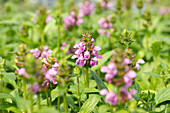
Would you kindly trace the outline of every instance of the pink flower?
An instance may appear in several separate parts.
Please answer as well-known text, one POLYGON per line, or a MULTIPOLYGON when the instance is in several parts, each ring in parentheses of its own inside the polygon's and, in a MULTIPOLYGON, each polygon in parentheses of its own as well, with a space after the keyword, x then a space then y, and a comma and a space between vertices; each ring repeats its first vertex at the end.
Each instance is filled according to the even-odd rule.
POLYGON ((134 89, 131 89, 130 92, 132 94, 136 94, 138 92, 134 89))
POLYGON ((101 72, 106 73, 107 73, 105 76, 105 81, 108 81, 114 77, 117 73, 117 69, 114 63, 109 63, 108 66, 104 66, 101 68, 101 72))
POLYGON ((160 14, 163 16, 165 16, 167 13, 167 9, 162 7, 160 10, 160 14))
POLYGON ((31 93, 36 94, 39 88, 39 87, 38 83, 34 83, 32 87, 33 87, 33 92, 31 93))
POLYGON ((125 77, 131 78, 132 79, 136 77, 138 75, 132 70, 131 70, 125 74, 125 77))
POLYGON ((49 85, 49 81, 47 80, 45 80, 42 85, 42 87, 48 87, 49 85))
POLYGON ((40 50, 38 48, 34 49, 30 50, 30 51, 33 55, 36 59, 37 58, 40 56, 40 50))
POLYGON ((98 24, 102 24, 106 22, 105 18, 102 17, 99 21, 98 19, 98 24))
POLYGON ((76 61, 76 65, 78 65, 79 62, 80 66, 84 66, 86 64, 86 60, 82 57, 84 56, 80 56, 76 61))
POLYGON ((52 19, 52 16, 50 15, 48 15, 45 20, 46 25, 49 21, 53 20, 52 19))
POLYGON ((83 3, 79 4, 80 9, 79 14, 80 17, 85 16, 89 16, 94 10, 94 8, 95 4, 90 2, 91 1, 86 1, 83 3))
POLYGON ((57 75, 57 69, 56 68, 53 68, 49 69, 45 75, 45 76, 49 81, 53 82, 54 75, 57 75))
POLYGON ((62 51, 65 47, 66 45, 67 47, 67 43, 65 42, 63 42, 61 47, 60 48, 62 51))
POLYGON ((90 58, 90 54, 89 51, 85 51, 84 54, 84 59, 87 60, 90 58))
POLYGON ((100 0, 100 4, 102 8, 103 9, 107 9, 111 7, 112 6, 111 2, 105 2, 104 0, 100 0))
POLYGON ((110 36, 110 33, 107 32, 106 35, 109 39, 110 36))
POLYGON ((70 27, 77 26, 81 24, 82 22, 83 24, 83 20, 80 16, 76 16, 75 13, 75 11, 71 11, 70 15, 69 15, 63 19, 64 24, 64 28, 68 30, 70 27))
POLYGON ((116 94, 111 91, 106 95, 105 100, 106 103, 110 102, 111 105, 115 105, 118 101, 118 99, 117 94, 116 94))
POLYGON ((122 63, 122 65, 130 64, 131 62, 129 58, 125 58, 122 63))
MULTIPOLYGON (((89 39, 89 42, 85 42, 87 41, 86 39, 84 43, 83 39, 84 41, 84 38, 82 38, 81 42, 76 43, 73 47, 74 48, 78 50, 75 51, 75 55, 74 55, 70 58, 75 59, 77 58, 76 63, 76 65, 80 64, 80 66, 84 66, 87 62, 88 64, 86 65, 91 65, 91 67, 95 67, 93 66, 98 65, 98 61, 97 57, 98 58, 102 59, 102 57, 100 54, 99 56, 97 51, 101 50, 102 49, 98 46, 94 46, 94 39, 92 38, 89 39), (86 45, 87 44, 89 45, 86 45)), ((84 37, 88 38, 92 36, 88 33, 84 34, 82 34, 83 36, 84 37)))
POLYGON ((55 68, 59 67, 59 65, 56 61, 53 66, 52 64, 53 69, 54 68, 55 68))
POLYGON ((94 58, 91 58, 90 63, 90 64, 93 68, 95 65, 98 65, 98 60, 95 56, 94 58))
POLYGON ((30 20, 35 24, 37 24, 37 21, 33 18, 30 20))
POLYGON ((140 59, 136 62, 135 67, 135 69, 136 67, 138 71, 140 69, 140 65, 138 64, 144 64, 146 62, 142 59, 140 59))
POLYGON ((100 92, 101 95, 107 95, 109 92, 108 93, 107 89, 102 89, 100 92))
POLYGON ((98 29, 98 31, 97 31, 100 35, 104 35, 105 34, 105 30, 103 29, 98 29))
POLYGON ((26 78, 29 78, 29 76, 26 72, 25 68, 21 68, 17 70, 18 74, 18 75, 22 75, 26 78))
POLYGON ((104 18, 102 17, 98 22, 100 26, 100 30, 99 28, 98 33, 101 35, 107 35, 105 36, 110 37, 110 32, 109 34, 108 30, 112 29, 113 25, 111 22, 112 15, 110 15, 106 18, 104 18))

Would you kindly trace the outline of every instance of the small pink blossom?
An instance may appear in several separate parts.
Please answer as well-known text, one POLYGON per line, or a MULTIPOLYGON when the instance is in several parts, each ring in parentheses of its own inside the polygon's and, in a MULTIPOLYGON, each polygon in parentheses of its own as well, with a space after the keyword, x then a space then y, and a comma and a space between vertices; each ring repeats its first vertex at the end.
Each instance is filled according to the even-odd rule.
POLYGON ((136 68, 138 69, 136 70, 140 70, 140 65, 138 64, 144 64, 146 62, 142 59, 140 59, 136 62, 135 67, 136 68))
POLYGON ((90 58, 90 52, 89 51, 85 51, 84 55, 84 59, 87 60, 90 58))
POLYGON ((33 55, 36 59, 37 58, 40 56, 40 50, 38 48, 34 49, 30 50, 30 51, 33 55))
POLYGON ((107 95, 109 92, 108 93, 107 89, 102 89, 100 92, 101 95, 107 95))
POLYGON ((48 15, 45 20, 45 23, 47 23, 51 21, 52 20, 52 16, 50 15, 48 15))
POLYGON ((21 68, 17 70, 18 74, 18 75, 22 75, 26 78, 29 78, 29 76, 26 71, 25 68, 21 68))

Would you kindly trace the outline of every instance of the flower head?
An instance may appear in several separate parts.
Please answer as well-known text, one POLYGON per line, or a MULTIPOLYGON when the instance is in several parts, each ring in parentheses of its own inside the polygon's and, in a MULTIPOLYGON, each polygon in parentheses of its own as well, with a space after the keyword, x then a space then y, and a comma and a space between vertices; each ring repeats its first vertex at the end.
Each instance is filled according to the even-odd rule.
POLYGON ((71 27, 75 26, 79 26, 82 22, 83 24, 83 20, 80 16, 76 16, 75 11, 71 11, 70 15, 66 16, 63 20, 64 24, 64 28, 68 30, 72 28, 71 27))
POLYGON ((104 18, 102 17, 98 22, 99 26, 100 24, 100 29, 98 31, 99 34, 102 35, 107 35, 105 36, 110 37, 110 33, 108 31, 112 29, 113 26, 111 18, 112 18, 112 15, 110 15, 106 18, 104 18))
POLYGON ((80 42, 77 43, 72 47, 78 49, 75 51, 75 55, 72 56, 72 59, 76 59, 77 57, 76 64, 76 65, 80 64, 80 66, 84 66, 85 65, 93 67, 96 65, 98 65, 98 61, 97 57, 98 58, 102 59, 102 56, 97 54, 99 53, 98 52, 101 48, 98 46, 94 46, 94 40, 89 33, 82 34, 83 36, 83 37, 80 42))
POLYGON ((89 16, 94 10, 94 8, 95 4, 90 2, 91 1, 86 1, 83 3, 79 4, 80 9, 79 14, 80 17, 85 16, 89 16))

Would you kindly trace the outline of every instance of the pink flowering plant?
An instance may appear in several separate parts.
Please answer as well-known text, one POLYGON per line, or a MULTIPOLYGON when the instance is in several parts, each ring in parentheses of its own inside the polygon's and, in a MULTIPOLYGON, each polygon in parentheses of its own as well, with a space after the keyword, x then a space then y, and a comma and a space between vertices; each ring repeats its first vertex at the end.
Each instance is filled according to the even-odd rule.
POLYGON ((91 113, 170 113, 169 105, 170 95, 169 53, 170 21, 169 23, 170 0, 0 0, 0 78, 0 113, 91 113))
POLYGON ((74 26, 79 26, 82 22, 83 24, 83 19, 78 15, 77 15, 75 11, 71 11, 70 13, 71 14, 67 16, 63 19, 64 27, 64 28, 68 30, 72 30, 74 26))
POLYGON ((135 64, 135 60, 131 60, 134 59, 134 55, 130 56, 130 58, 127 56, 122 52, 119 52, 122 50, 116 50, 114 51, 113 52, 113 56, 110 62, 107 66, 103 66, 101 69, 101 72, 106 73, 105 77, 105 81, 116 86, 117 88, 117 92, 109 91, 105 89, 102 89, 100 92, 101 95, 106 95, 105 101, 106 103, 110 103, 111 105, 115 105, 119 103, 124 103, 127 101, 132 100, 132 94, 135 94, 137 90, 133 89, 128 90, 131 85, 132 87, 133 82, 135 79, 137 75, 135 71, 136 69, 139 70, 140 68, 140 64, 144 64, 146 62, 142 59, 139 59, 135 64), (123 58, 120 58, 121 57, 123 58))
POLYGON ((76 61, 76 65, 78 65, 78 64, 83 67, 83 66, 86 67, 95 67, 93 66, 98 65, 98 58, 101 59, 102 59, 102 56, 100 55, 98 55, 98 51, 102 49, 98 46, 94 46, 94 42, 95 40, 90 36, 93 36, 88 33, 86 33, 81 35, 84 37, 79 41, 81 42, 76 43, 73 47, 77 49, 75 52, 75 55, 72 56, 72 59, 77 59, 76 61))
POLYGON ((85 0, 84 2, 79 4, 79 9, 80 7, 79 14, 80 17, 87 16, 88 16, 94 12, 94 9, 95 5, 92 1, 91 3, 90 0, 85 0))
POLYGON ((106 18, 102 17, 99 21, 98 19, 98 24, 100 25, 100 29, 97 30, 99 31, 97 31, 100 35, 104 35, 109 38, 111 37, 111 31, 113 31, 113 20, 112 22, 113 17, 114 16, 110 15, 106 18))

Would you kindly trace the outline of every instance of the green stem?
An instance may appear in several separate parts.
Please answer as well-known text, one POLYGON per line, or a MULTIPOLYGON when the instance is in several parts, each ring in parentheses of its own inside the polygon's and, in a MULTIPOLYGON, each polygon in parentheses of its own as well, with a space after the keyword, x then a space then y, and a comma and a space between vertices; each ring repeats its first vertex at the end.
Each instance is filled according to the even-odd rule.
POLYGON ((40 93, 38 93, 38 109, 42 108, 41 107, 41 104, 40 93))
MULTIPOLYGON (((86 67, 86 88, 89 88, 89 76, 88 71, 88 67, 86 67)), ((87 92, 87 100, 89 98, 89 94, 87 92)))
POLYGON ((49 91, 50 89, 49 98, 50 98, 49 100, 49 104, 51 107, 52 102, 51 89, 51 83, 49 83, 49 91))
POLYGON ((139 13, 138 22, 138 29, 140 32, 140 26, 141 14, 141 9, 139 9, 139 13))
POLYGON ((47 105, 49 106, 48 94, 48 90, 46 90, 45 93, 47 101, 47 105))
POLYGON ((126 26, 130 25, 129 24, 129 16, 130 12, 129 14, 129 9, 127 9, 126 14, 126 26))
POLYGON ((77 85, 78 93, 78 97, 79 109, 80 111, 81 105, 80 100, 81 98, 79 86, 79 77, 77 75, 77 85))
POLYGON ((41 42, 43 46, 45 42, 44 36, 44 33, 42 29, 41 34, 41 42))
POLYGON ((117 90, 118 102, 120 102, 120 87, 117 87, 117 90))
POLYGON ((2 78, 2 74, 0 72, 0 93, 3 93, 3 85, 2 78))
POLYGON ((82 71, 84 82, 85 85, 86 83, 86 79, 84 69, 82 66, 82 71))
POLYGON ((149 32, 147 27, 146 39, 146 47, 148 53, 149 51, 149 32))
POLYGON ((57 107, 59 111, 60 109, 60 96, 58 96, 58 100, 57 107))
POLYGON ((32 92, 33 90, 33 86, 31 85, 30 97, 30 101, 31 105, 30 107, 31 113, 33 113, 33 92, 32 92))
POLYGON ((88 67, 86 67, 86 87, 89 88, 89 76, 88 71, 88 67))
POLYGON ((60 47, 60 26, 58 24, 58 32, 57 43, 57 47, 58 55, 57 55, 59 59, 60 47))
POLYGON ((63 96, 64 103, 64 107, 65 113, 68 113, 68 108, 67 103, 66 92, 65 92, 63 96))
POLYGON ((24 80, 25 79, 22 79, 23 89, 23 96, 25 100, 26 98, 26 84, 24 80))

